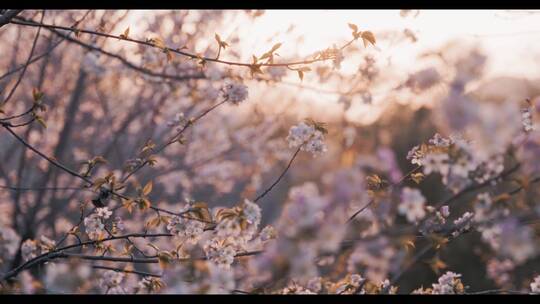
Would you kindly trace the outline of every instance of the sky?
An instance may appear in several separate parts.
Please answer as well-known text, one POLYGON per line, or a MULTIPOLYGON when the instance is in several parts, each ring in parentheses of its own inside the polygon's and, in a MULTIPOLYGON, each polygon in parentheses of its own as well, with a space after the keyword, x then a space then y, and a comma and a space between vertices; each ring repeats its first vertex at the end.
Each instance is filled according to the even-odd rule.
MULTIPOLYGON (((377 36, 409 30, 418 38, 417 42, 403 41, 403 38, 379 39, 375 49, 368 49, 380 61, 391 60, 392 68, 390 72, 395 74, 395 79, 406 79, 407 74, 422 68, 417 56, 426 51, 440 48, 450 41, 462 41, 479 47, 488 57, 485 72, 486 77, 510 76, 531 79, 540 79, 540 70, 537 64, 540 60, 540 10, 515 11, 505 10, 427 10, 413 11, 406 17, 400 16, 400 10, 266 10, 262 16, 252 20, 241 14, 228 14, 225 26, 218 29, 220 35, 226 42, 230 34, 236 33, 240 40, 230 46, 242 54, 242 60, 250 62, 253 54, 263 54, 276 43, 283 43, 278 53, 284 58, 301 59, 335 44, 339 46, 351 38, 351 30, 347 24, 354 23, 362 30, 373 31, 377 36)), ((385 87, 374 88, 374 106, 364 106, 360 103, 347 114, 352 120, 362 117, 364 123, 372 122, 384 109, 378 105, 378 100, 388 99, 386 95, 396 83, 389 82, 385 87)), ((306 90, 299 92, 295 90, 297 97, 312 109, 323 109, 326 115, 340 115, 339 110, 327 105, 334 104, 340 96, 316 93, 306 90)), ((137 21, 142 15, 155 13, 150 11, 134 11, 126 22, 131 28, 131 33, 137 33, 137 21)), ((340 72, 345 75, 354 73, 362 57, 357 54, 357 58, 350 58, 355 64, 344 64, 340 72)), ((323 84, 312 82, 307 76, 303 84, 331 90, 336 88, 331 84, 323 84)), ((309 110, 298 108, 298 116, 309 115, 309 110)), ((289 75, 288 81, 300 82, 293 72, 289 75)), ((214 43, 213 36, 201 44, 203 48, 209 43, 214 43)), ((363 48, 362 44, 358 40, 358 47, 363 48)), ((252 96, 257 96, 255 89, 252 96)))
POLYGON ((329 42, 348 40, 351 35, 347 23, 357 24, 360 29, 370 30, 374 32, 409 28, 418 36, 418 42, 408 47, 379 46, 381 53, 392 55, 394 63, 411 64, 411 58, 417 53, 430 47, 437 47, 452 39, 464 39, 478 41, 484 50, 495 57, 489 71, 494 74, 503 73, 531 77, 531 73, 540 76, 540 70, 533 65, 523 63, 540 59, 540 11, 476 10, 421 10, 416 17, 410 16, 402 18, 399 10, 269 10, 251 26, 240 30, 246 34, 240 36, 246 45, 254 44, 278 30, 287 29, 291 23, 296 24, 296 31, 304 34, 305 39, 298 47, 298 52, 309 54, 315 50, 328 47, 329 42))

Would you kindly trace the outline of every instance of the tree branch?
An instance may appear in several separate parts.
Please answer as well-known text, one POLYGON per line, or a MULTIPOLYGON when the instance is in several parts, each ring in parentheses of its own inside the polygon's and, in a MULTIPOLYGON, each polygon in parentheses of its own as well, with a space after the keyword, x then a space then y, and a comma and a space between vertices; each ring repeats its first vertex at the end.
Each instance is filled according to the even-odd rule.
POLYGON ((269 187, 261 194, 256 198, 255 198, 254 202, 256 202, 261 199, 271 191, 279 182, 285 175, 291 166, 294 160, 300 151, 303 145, 304 144, 300 145, 293 155, 285 169, 283 171, 273 184, 269 187))
MULTIPOLYGON (((218 58, 205 57, 175 49, 167 47, 160 47, 148 41, 144 41, 127 37, 97 32, 95 31, 62 26, 53 25, 40 23, 22 18, 18 17, 16 19, 21 21, 11 21, 11 23, 20 25, 44 27, 50 29, 57 29, 77 32, 101 36, 108 38, 112 38, 161 49, 194 59, 203 60, 209 62, 214 62, 228 65, 250 67, 254 65, 253 63, 236 62, 217 59, 218 58)), ((298 60, 289 62, 277 63, 265 63, 255 64, 258 66, 263 66, 286 67, 298 65, 304 65, 329 60, 334 59, 332 58, 321 57, 321 58, 306 60, 298 60)), ((353 43, 358 38, 353 38, 338 49, 343 50, 353 43)))
POLYGON ((24 10, 17 9, 13 9, 11 10, 6 10, 8 11, 1 15, 0 16, 0 28, 5 25, 9 23, 10 23, 10 21, 20 13, 24 10))

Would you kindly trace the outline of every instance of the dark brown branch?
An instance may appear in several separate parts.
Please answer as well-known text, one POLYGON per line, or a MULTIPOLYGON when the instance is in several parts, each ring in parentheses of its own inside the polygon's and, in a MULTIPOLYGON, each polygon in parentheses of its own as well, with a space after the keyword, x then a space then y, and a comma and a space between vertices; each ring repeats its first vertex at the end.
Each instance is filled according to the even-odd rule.
MULTIPOLYGON (((66 34, 60 32, 54 29, 54 26, 50 27, 42 26, 62 38, 69 42, 77 44, 91 51, 95 51, 107 56, 118 60, 127 67, 147 75, 155 77, 180 81, 185 81, 191 79, 200 79, 204 78, 204 74, 200 73, 192 75, 187 75, 181 76, 161 73, 157 73, 147 69, 139 66, 133 63, 121 56, 107 51, 99 47, 83 42, 82 41, 69 36, 70 33, 66 34)), ((26 23, 22 25, 27 25, 40 26, 36 23, 28 24, 26 23)), ((22 24, 21 22, 16 24, 22 24)))
MULTIPOLYGON (((35 26, 44 27, 50 29, 58 29, 101 36, 130 42, 151 47, 162 49, 153 43, 122 36, 103 33, 90 30, 80 29, 69 27, 39 23, 19 17, 16 19, 21 21, 12 21, 10 23, 28 26, 35 26)), ((209 62, 214 62, 229 65, 249 67, 253 67, 253 63, 246 63, 221 60, 216 58, 204 57, 198 56, 198 55, 167 47, 164 47, 163 49, 189 58, 203 60, 209 62)), ((286 67, 298 65, 303 65, 334 59, 332 58, 316 58, 318 59, 300 60, 282 63, 265 63, 255 64, 258 66, 263 66, 286 67)), ((343 50, 353 43, 358 38, 354 38, 339 48, 339 50, 343 50)))
POLYGON ((30 113, 34 110, 34 107, 31 107, 31 108, 20 114, 18 114, 3 118, 0 118, 0 121, 7 121, 22 117, 30 113))
MULTIPOLYGON (((10 75, 17 72, 17 71, 21 70, 27 66, 36 62, 50 54, 53 50, 61 44, 65 39, 66 38, 61 38, 53 45, 47 50, 41 54, 33 58, 26 64, 21 65, 16 68, 13 69, 0 76, 0 80, 1 80, 10 75)), ((81 18, 76 21, 73 25, 74 26, 78 24, 86 18, 87 16, 91 11, 92 10, 88 10, 81 18)))
MULTIPOLYGON (((53 258, 75 258, 87 260, 103 261, 120 262, 133 263, 154 264, 159 263, 159 259, 157 257, 153 258, 144 258, 122 257, 100 256, 87 255, 75 253, 60 252, 55 254, 53 258)), ((262 251, 251 251, 243 253, 237 254, 236 253, 235 257, 242 257, 256 255, 262 253, 262 251)), ((186 262, 196 260, 207 260, 207 256, 200 256, 202 257, 187 258, 183 258, 176 260, 182 262, 186 262)))
POLYGON ((420 259, 430 251, 433 247, 431 244, 428 244, 415 254, 412 259, 408 264, 401 268, 399 272, 393 276, 390 282, 389 286, 390 286, 396 283, 409 269, 411 267, 417 263, 420 259))
POLYGON ((118 272, 128 273, 131 274, 135 274, 140 275, 146 277, 155 277, 159 278, 163 276, 160 275, 147 272, 133 270, 129 270, 120 268, 111 267, 99 265, 94 265, 91 267, 95 269, 112 270, 118 272))
POLYGON ((373 199, 371 199, 367 204, 357 211, 351 216, 349 218, 346 223, 348 224, 349 223, 359 214, 362 212, 372 204, 373 204, 375 200, 373 199))
MULTIPOLYGON (((221 105, 228 101, 226 99, 210 107, 194 118, 192 118, 186 123, 182 129, 181 129, 161 146, 156 150, 152 152, 149 156, 159 153, 169 146, 176 142, 183 133, 191 126, 196 122, 204 117, 209 113, 221 105)), ((137 166, 132 170, 123 178, 122 177, 121 183, 125 183, 130 177, 143 167, 147 162, 145 161, 137 166)))
MULTIPOLYGON (((105 241, 124 239, 127 237, 144 237, 142 238, 160 236, 173 236, 170 234, 142 234, 133 234, 108 238, 101 241, 88 241, 73 245, 66 246, 62 248, 39 256, 30 260, 5 274, 0 281, 0 282, 5 281, 18 275, 21 271, 46 262, 59 258, 74 258, 88 260, 133 263, 154 264, 159 263, 159 259, 157 257, 147 258, 123 257, 103 256, 88 255, 69 252, 65 252, 65 250, 105 241)), ((239 253, 234 256, 236 258, 256 255, 261 253, 264 251, 249 251, 247 252, 239 253)), ((206 255, 201 257, 187 258, 178 259, 179 262, 186 262, 196 260, 207 260, 206 255)))
POLYGON ((26 147, 48 161, 48 162, 61 169, 73 176, 77 177, 83 180, 89 184, 93 184, 93 182, 87 178, 72 170, 66 167, 58 162, 47 156, 35 148, 14 132, 8 125, 4 123, 0 123, 0 124, 20 142, 26 147))
MULTIPOLYGON (((3 102, 3 104, 6 104, 10 99, 11 98, 21 82, 32 58, 41 31, 39 30, 42 28, 39 28, 34 39, 28 58, 20 75, 17 81, 3 102)), ((43 20, 45 15, 45 11, 43 9, 41 19, 41 23, 43 20)), ((0 28, 2 25, 1 20, 0 22, 0 28)))
POLYGON ((274 182, 270 187, 269 187, 261 194, 256 198, 255 198, 254 202, 256 202, 261 199, 271 191, 279 182, 285 175, 291 166, 294 160, 300 151, 303 145, 300 145, 293 155, 288 164, 281 174, 280 175, 274 182))
MULTIPOLYGON (((514 195, 525 189, 525 186, 522 185, 511 191, 506 194, 510 195, 514 195)), ((535 183, 540 182, 540 177, 536 177, 538 178, 535 178, 530 181, 529 180, 529 184, 531 184, 535 183)))
MULTIPOLYGON (((35 265, 44 263, 49 260, 58 257, 58 254, 65 250, 72 249, 104 242, 125 239, 129 237, 138 238, 161 237, 169 237, 173 234, 163 233, 157 234, 135 233, 123 235, 110 237, 99 241, 97 240, 93 240, 82 242, 75 244, 65 246, 48 253, 42 254, 34 258, 29 260, 5 274, 0 281, 4 281, 9 279, 17 275, 22 271, 31 267, 35 265)), ((81 218, 81 223, 84 216, 84 214, 81 218)), ((66 236, 70 234, 68 233, 66 236)))
MULTIPOLYGON (((390 184, 391 187, 395 187, 399 185, 407 179, 410 175, 414 173, 419 169, 422 167, 418 166, 417 166, 406 174, 397 182, 393 184, 390 184)), ((351 222, 356 216, 362 212, 372 204, 374 203, 375 199, 371 199, 367 204, 357 211, 351 216, 349 218, 346 223, 347 224, 351 222)))
POLYGON ((455 194, 446 200, 439 203, 434 207, 438 208, 447 205, 466 194, 472 192, 479 190, 485 187, 491 185, 495 181, 502 179, 510 175, 519 169, 520 164, 516 164, 515 166, 486 181, 482 183, 475 185, 470 186, 466 188, 455 194))
POLYGON ((87 188, 77 187, 15 187, 4 185, 0 185, 0 189, 5 189, 13 191, 39 191, 43 190, 48 191, 62 191, 66 190, 85 191, 93 191, 87 188))
POLYGON ((17 9, 13 9, 11 10, 6 10, 8 11, 1 15, 0 16, 0 28, 5 25, 9 23, 10 23, 10 21, 20 13, 24 10, 17 9))
POLYGON ((531 293, 521 291, 513 290, 498 289, 495 289, 491 290, 487 290, 472 292, 465 292, 466 295, 473 295, 492 294, 529 294, 531 293))

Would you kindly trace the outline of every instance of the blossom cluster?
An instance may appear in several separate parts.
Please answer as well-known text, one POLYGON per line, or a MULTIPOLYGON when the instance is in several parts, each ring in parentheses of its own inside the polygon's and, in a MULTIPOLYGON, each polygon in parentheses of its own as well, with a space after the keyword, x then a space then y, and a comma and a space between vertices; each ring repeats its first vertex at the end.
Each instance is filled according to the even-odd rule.
POLYGON ((108 270, 103 273, 101 281, 101 287, 105 289, 105 293, 110 294, 122 294, 126 291, 122 288, 121 284, 124 279, 125 275, 124 273, 111 270, 108 270))
POLYGON ((204 223, 200 221, 194 220, 180 216, 173 216, 167 226, 167 230, 181 238, 186 239, 188 242, 195 243, 199 240, 203 232, 205 225, 204 223))
POLYGON ((537 276, 533 279, 535 280, 531 283, 530 284, 531 292, 536 294, 540 294, 540 276, 537 276))
POLYGON ((500 155, 495 155, 485 159, 480 155, 476 151, 474 143, 466 141, 463 137, 454 135, 446 139, 437 133, 430 139, 428 144, 424 144, 414 147, 408 153, 407 158, 413 164, 421 166, 425 175, 436 173, 441 174, 443 184, 449 187, 452 191, 457 192, 470 185, 472 181, 482 183, 500 174, 504 169, 504 158, 500 155))
POLYGON ((24 260, 29 260, 34 258, 41 254, 44 254, 51 251, 55 249, 56 243, 55 241, 50 239, 43 235, 39 240, 34 240, 28 239, 23 242, 21 246, 21 253, 24 260))
POLYGON ((426 213, 424 209, 425 199, 419 190, 406 187, 404 187, 402 191, 401 198, 401 202, 398 208, 400 214, 406 215, 408 222, 417 222, 425 217, 426 213))
MULTIPOLYGON (((261 209, 257 204, 246 199, 242 204, 231 209, 227 208, 217 210, 216 215, 218 222, 216 228, 215 235, 204 244, 203 248, 209 260, 224 268, 229 268, 233 261, 235 255, 239 252, 245 251, 249 243, 256 236, 261 219, 261 209)), ((267 234, 266 239, 271 238, 267 234)))
POLYGON ((315 156, 325 152, 327 148, 324 142, 324 135, 322 131, 317 129, 315 126, 302 122, 297 125, 290 128, 288 135, 286 139, 290 147, 302 147, 300 148, 302 151, 311 152, 315 156))
MULTIPOLYGON (((392 56, 370 51, 376 35, 350 24, 354 37, 342 46, 334 45, 305 58, 284 50, 291 43, 275 44, 271 51, 244 63, 244 52, 233 47, 241 40, 236 31, 227 31, 226 42, 216 33, 216 40, 196 41, 243 12, 201 11, 157 12, 141 19, 136 34, 153 33, 146 41, 125 29, 116 48, 114 39, 97 40, 108 26, 109 12, 98 12, 102 21, 85 14, 85 24, 97 28, 83 54, 59 47, 42 69, 27 68, 26 76, 38 71, 44 93, 32 87, 33 81, 19 81, 11 92, 15 99, 25 100, 32 91, 33 107, 25 113, 24 103, 6 102, 0 109, 0 128, 17 131, 2 134, 1 144, 6 146, 0 174, 0 273, 0 293, 72 293, 137 294, 170 293, 372 294, 465 294, 479 292, 476 287, 489 285, 501 292, 540 293, 538 232, 540 164, 540 130, 537 120, 540 108, 537 85, 519 79, 519 91, 493 81, 483 74, 489 62, 483 51, 459 41, 419 54, 413 71, 393 67, 392 56), (317 156, 329 151, 322 161, 305 160, 301 151, 317 156), (463 265, 462 249, 478 257, 463 265), (419 282, 429 267, 433 270, 434 280, 419 282), (329 96, 337 105, 320 106, 321 96, 329 96), (35 116, 45 103, 51 108, 46 117, 35 116), (80 73, 73 92, 69 84, 73 71, 80 73), (244 107, 229 107, 256 97, 260 100, 244 107), (28 128, 36 120, 48 128, 28 128), (364 49, 355 45, 362 37, 364 49), (313 117, 299 123, 297 117, 313 117), (462 269, 480 261, 476 268, 462 269), (360 60, 347 60, 350 53, 360 60)), ((379 40, 396 46, 421 39, 420 30, 408 29, 382 33, 379 40)), ((31 36, 26 31, 14 36, 0 33, 6 43, 31 36)), ((17 53, 3 46, 7 58, 18 58, 17 53)), ((55 23, 71 20, 58 11, 55 23)), ((85 44, 74 26, 74 41, 85 44)), ((21 16, 36 21, 36 16, 24 11, 21 16)), ((253 20, 262 13, 250 11, 253 20)), ((7 83, 16 73, 5 74, 7 83)), ((44 40, 36 39, 39 49, 44 40)))
MULTIPOLYGON (((461 280, 461 275, 453 272, 449 271, 443 275, 439 277, 438 282, 432 285, 431 294, 459 294, 464 293, 464 286, 461 280)), ((423 292, 418 292, 421 293, 423 292)))
POLYGON ((223 88, 223 97, 234 104, 238 104, 247 99, 248 97, 248 87, 240 83, 227 83, 223 88))
POLYGON ((102 208, 97 208, 95 213, 93 213, 88 216, 84 218, 84 224, 86 232, 88 236, 91 240, 99 240, 104 238, 106 230, 105 224, 107 219, 112 215, 112 211, 110 211, 106 206, 102 208))
POLYGON ((6 225, 5 226, 0 224, 0 267, 12 256, 16 253, 20 239, 20 236, 10 227, 6 225))

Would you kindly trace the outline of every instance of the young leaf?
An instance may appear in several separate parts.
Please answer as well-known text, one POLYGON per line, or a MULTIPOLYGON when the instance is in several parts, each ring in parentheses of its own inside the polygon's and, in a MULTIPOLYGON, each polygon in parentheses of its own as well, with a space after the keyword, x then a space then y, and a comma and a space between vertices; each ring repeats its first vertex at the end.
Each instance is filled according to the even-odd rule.
POLYGON ((107 163, 107 160, 102 156, 97 156, 93 158, 92 162, 97 164, 98 163, 107 163))
POLYGON ((411 178, 414 182, 418 184, 423 180, 424 176, 424 174, 419 172, 420 173, 415 173, 411 174, 411 178))
POLYGON ((169 252, 163 251, 158 253, 158 257, 159 265, 160 265, 162 269, 168 268, 174 258, 169 252))
POLYGON ((147 162, 150 166, 154 166, 157 162, 157 160, 155 156, 152 155, 147 158, 147 162))
POLYGON ((130 28, 128 27, 119 37, 123 39, 127 39, 129 34, 130 28))
POLYGON ((46 129, 47 127, 47 126, 45 122, 41 116, 36 116, 35 120, 36 118, 36 120, 42 127, 46 129))
POLYGON ((161 218, 158 216, 148 221, 145 226, 148 228, 158 227, 161 222, 161 218))
POLYGON ((127 210, 131 215, 133 208, 133 201, 131 200, 125 200, 123 203, 123 207, 127 209, 127 210))
POLYGON ((275 44, 269 52, 272 53, 274 52, 281 47, 282 43, 278 43, 276 44, 275 44))
POLYGON ((37 102, 41 100, 44 94, 45 93, 41 92, 36 88, 33 88, 32 93, 33 98, 35 102, 37 102))
POLYGON ((443 262, 440 258, 436 257, 429 261, 429 264, 431 268, 434 272, 438 274, 440 271, 440 270, 444 269, 448 267, 446 263, 443 262))
POLYGON ((250 67, 251 77, 252 77, 256 74, 258 73, 263 74, 263 72, 260 67, 262 66, 259 64, 252 64, 254 65, 250 65, 250 67))
POLYGON ((157 252, 161 252, 160 251, 159 247, 158 247, 155 245, 151 243, 146 244, 151 247, 157 251, 157 252))
POLYGON ((408 240, 404 242, 405 249, 408 251, 412 249, 415 249, 415 245, 413 241, 412 240, 408 240))
POLYGON ((164 49, 166 47, 164 42, 161 38, 157 37, 155 38, 149 39, 148 42, 159 48, 164 49))
POLYGON ((372 44, 373 45, 375 45, 376 41, 375 37, 373 33, 369 31, 364 31, 361 36, 363 40, 365 48, 366 47, 368 46, 368 42, 372 44))
POLYGON ((174 59, 174 53, 169 50, 170 49, 165 49, 164 52, 165 52, 167 57, 167 61, 170 62, 174 59))
POLYGON ((221 48, 225 49, 229 46, 228 43, 220 39, 222 38, 216 33, 215 36, 215 38, 221 48))

